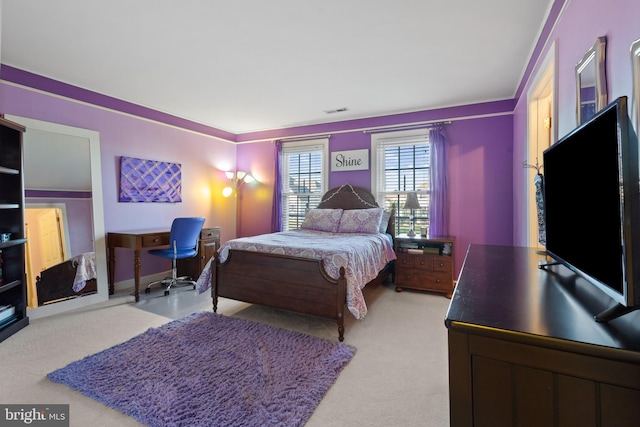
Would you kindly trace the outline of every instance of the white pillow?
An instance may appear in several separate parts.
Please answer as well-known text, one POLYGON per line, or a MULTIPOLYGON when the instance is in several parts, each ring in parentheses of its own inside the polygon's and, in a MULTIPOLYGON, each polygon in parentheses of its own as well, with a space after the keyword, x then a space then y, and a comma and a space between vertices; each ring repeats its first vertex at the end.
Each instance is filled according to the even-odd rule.
POLYGON ((343 212, 343 209, 320 209, 314 208, 307 211, 305 215, 305 219, 300 227, 302 229, 306 229, 330 232, 337 232, 343 212))
POLYGON ((383 208, 372 208, 370 209, 350 209, 343 212, 338 229, 338 232, 343 233, 368 233, 370 234, 379 233, 379 230, 383 214, 383 208))

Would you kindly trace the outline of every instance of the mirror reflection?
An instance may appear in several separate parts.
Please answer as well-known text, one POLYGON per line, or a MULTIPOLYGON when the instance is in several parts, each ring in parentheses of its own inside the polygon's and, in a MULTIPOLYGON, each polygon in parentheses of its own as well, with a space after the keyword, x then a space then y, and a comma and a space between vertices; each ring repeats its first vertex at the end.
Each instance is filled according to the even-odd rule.
POLYGON ((6 115, 8 119, 24 125, 27 129, 23 137, 25 197, 25 228, 27 240, 26 272, 27 283, 28 317, 36 318, 58 313, 108 300, 108 291, 104 242, 104 226, 100 156, 100 141, 99 132, 21 117, 6 115))
POLYGON ((606 37, 599 37, 594 44, 585 54, 581 60, 576 66, 577 120, 578 124, 583 123, 590 118, 607 105, 607 97, 605 67, 605 57, 606 37))
MULTIPOLYGON (((28 307, 32 308, 97 292, 95 281, 81 286, 80 280, 65 291, 65 280, 75 282, 75 278, 68 278, 63 266, 50 271, 55 266, 84 254, 90 254, 94 251, 91 197, 91 181, 89 139, 35 129, 28 129, 24 136, 25 228, 27 239, 26 267, 28 307), (69 217, 73 218, 73 226, 69 227, 69 217)), ((75 259, 76 265, 82 259, 75 259)), ((73 265, 68 270, 73 273, 73 265)))

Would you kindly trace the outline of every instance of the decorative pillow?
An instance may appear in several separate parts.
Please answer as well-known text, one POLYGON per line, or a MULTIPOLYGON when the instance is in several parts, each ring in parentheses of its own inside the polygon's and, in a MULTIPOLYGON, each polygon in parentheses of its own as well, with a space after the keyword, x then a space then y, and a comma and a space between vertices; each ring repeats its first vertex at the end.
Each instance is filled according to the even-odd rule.
POLYGON ((383 208, 373 208, 371 209, 357 209, 345 210, 342 215, 338 229, 338 232, 343 233, 378 233, 383 215, 383 208))
POLYGON ((320 231, 333 232, 337 232, 343 212, 343 209, 310 209, 306 212, 305 219, 300 228, 320 231))
POLYGON ((385 210, 383 213, 379 229, 380 234, 381 233, 386 233, 390 218, 391 218, 392 212, 390 211, 385 210))

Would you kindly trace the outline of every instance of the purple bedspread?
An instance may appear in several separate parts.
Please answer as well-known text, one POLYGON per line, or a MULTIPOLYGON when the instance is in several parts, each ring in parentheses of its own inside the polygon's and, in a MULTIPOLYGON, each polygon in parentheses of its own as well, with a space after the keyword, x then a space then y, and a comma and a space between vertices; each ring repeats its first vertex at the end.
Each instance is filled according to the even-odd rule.
MULTIPOLYGON (((303 257, 323 260, 326 272, 334 279, 338 279, 340 267, 345 267, 345 275, 347 282, 347 308, 359 320, 367 314, 367 309, 362 292, 365 285, 376 277, 386 264, 396 258, 389 235, 383 234, 335 233, 308 230, 296 230, 235 239, 227 242, 219 250, 220 263, 227 259, 229 249, 234 249, 303 257)), ((212 259, 207 264, 197 282, 197 289, 200 294, 211 287, 211 269, 212 259)))

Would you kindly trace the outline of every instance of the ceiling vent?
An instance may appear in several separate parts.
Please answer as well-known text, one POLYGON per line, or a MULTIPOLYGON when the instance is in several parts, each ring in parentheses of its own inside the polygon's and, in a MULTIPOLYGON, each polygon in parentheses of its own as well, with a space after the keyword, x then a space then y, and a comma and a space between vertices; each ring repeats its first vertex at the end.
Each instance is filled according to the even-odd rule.
POLYGON ((327 114, 332 114, 337 113, 349 111, 347 107, 340 107, 342 108, 338 108, 330 110, 325 110, 323 111, 327 114))

